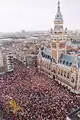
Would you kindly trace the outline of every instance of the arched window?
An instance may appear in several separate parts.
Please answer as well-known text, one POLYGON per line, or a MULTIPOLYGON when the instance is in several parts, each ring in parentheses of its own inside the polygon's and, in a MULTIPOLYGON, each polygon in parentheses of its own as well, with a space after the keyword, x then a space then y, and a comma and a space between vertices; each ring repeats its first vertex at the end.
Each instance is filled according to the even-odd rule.
POLYGON ((66 77, 66 72, 64 72, 64 77, 66 77))
POLYGON ((69 73, 67 73, 67 78, 69 78, 69 73))
POLYGON ((63 75, 63 71, 61 69, 61 77, 63 75))
POLYGON ((71 82, 74 83, 74 78, 72 76, 71 82))

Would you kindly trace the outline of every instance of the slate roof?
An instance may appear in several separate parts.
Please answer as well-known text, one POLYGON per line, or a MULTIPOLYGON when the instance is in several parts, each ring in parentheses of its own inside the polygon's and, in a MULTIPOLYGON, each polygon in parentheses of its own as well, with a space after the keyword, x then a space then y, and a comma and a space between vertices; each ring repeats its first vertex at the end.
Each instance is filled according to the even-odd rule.
POLYGON ((44 54, 49 55, 47 56, 51 56, 51 50, 52 49, 48 48, 43 50, 44 54))
MULTIPOLYGON (((63 54, 60 58, 59 63, 67 66, 72 66, 75 62, 75 56, 74 56, 67 54, 63 54)), ((78 63, 78 68, 80 68, 80 56, 78 56, 78 62, 77 65, 78 63)))
POLYGON ((74 62, 75 61, 75 57, 68 54, 64 54, 62 55, 61 56, 59 62, 61 64, 63 64, 67 66, 71 66, 74 62))
POLYGON ((51 58, 51 49, 49 48, 45 48, 47 49, 43 49, 41 52, 43 58, 44 56, 47 60, 48 59, 52 62, 56 63, 56 60, 53 58, 51 58))
MULTIPOLYGON (((59 60, 59 64, 62 64, 66 66, 72 66, 75 62, 75 56, 73 56, 69 54, 62 54, 59 60)), ((51 49, 49 48, 48 48, 41 50, 41 52, 42 56, 46 58, 47 59, 48 59, 52 62, 56 63, 56 60, 53 58, 51 58, 51 49)), ((78 56, 78 62, 77 65, 78 63, 78 68, 80 68, 80 56, 78 56)))

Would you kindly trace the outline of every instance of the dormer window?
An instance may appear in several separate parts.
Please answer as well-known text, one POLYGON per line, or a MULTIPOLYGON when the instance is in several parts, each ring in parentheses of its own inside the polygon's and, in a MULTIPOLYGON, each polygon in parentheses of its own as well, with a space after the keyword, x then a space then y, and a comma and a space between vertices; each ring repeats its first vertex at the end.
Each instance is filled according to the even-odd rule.
POLYGON ((71 64, 73 63, 69 63, 69 66, 73 65, 71 64))
POLYGON ((49 59, 49 56, 46 57, 49 59))
POLYGON ((68 60, 66 63, 67 67, 68 65, 68 60))
POLYGON ((64 59, 63 64, 65 64, 65 60, 64 59))
POLYGON ((60 60, 60 64, 62 61, 63 60, 60 60))

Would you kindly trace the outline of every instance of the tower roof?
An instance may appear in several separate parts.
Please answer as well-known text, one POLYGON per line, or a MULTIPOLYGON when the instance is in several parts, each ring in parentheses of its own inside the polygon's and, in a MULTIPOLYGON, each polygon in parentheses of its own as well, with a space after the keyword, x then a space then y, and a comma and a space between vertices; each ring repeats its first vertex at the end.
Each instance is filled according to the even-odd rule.
POLYGON ((63 22, 63 17, 61 13, 60 6, 60 1, 58 1, 57 13, 55 17, 55 22, 63 22))

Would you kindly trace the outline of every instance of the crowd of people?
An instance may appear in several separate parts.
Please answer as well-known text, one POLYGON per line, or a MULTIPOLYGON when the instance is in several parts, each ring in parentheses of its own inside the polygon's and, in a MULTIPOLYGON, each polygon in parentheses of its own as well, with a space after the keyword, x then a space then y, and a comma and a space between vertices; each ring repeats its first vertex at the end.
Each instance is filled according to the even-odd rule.
POLYGON ((5 73, 5 74, 0 76, 0 110, 2 114, 2 117, 6 120, 66 120, 66 116, 74 109, 78 108, 80 105, 80 95, 77 95, 72 93, 64 87, 60 85, 53 79, 48 78, 46 75, 39 73, 37 68, 33 67, 28 67, 24 66, 24 64, 19 61, 15 59, 14 58, 13 64, 14 62, 14 71, 10 73, 5 73), (17 113, 14 114, 10 107, 9 102, 10 99, 12 99, 16 101, 16 103, 24 110, 18 110, 17 113))

